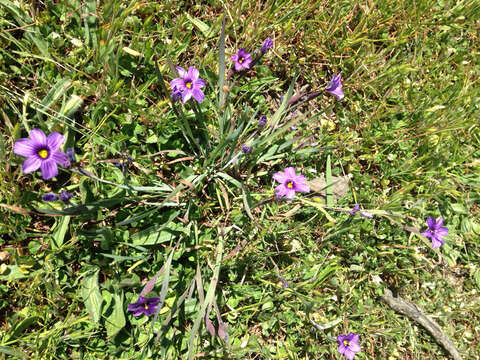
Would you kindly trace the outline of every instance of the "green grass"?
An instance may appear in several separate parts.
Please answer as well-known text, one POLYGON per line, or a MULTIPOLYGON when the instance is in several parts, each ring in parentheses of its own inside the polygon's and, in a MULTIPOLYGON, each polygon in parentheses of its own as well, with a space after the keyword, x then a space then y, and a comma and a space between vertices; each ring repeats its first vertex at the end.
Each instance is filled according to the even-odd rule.
POLYGON ((114 0, 98 7, 95 1, 36 2, 0 0, 0 160, 0 357, 34 359, 182 359, 194 354, 204 359, 340 359, 334 339, 340 333, 359 332, 361 349, 355 359, 446 359, 446 354, 421 327, 388 308, 379 298, 385 286, 419 306, 441 326, 466 359, 480 359, 480 191, 479 72, 478 1, 333 1, 269 0, 257 5, 250 1, 158 2, 114 0), (76 147, 78 164, 93 176, 80 173, 77 168, 61 171, 56 180, 44 181, 39 173, 24 175, 21 170, 22 158, 12 153, 13 143, 33 128, 64 133, 67 147, 76 147), (298 194, 292 203, 267 201, 273 194, 272 174, 291 164, 308 178, 352 174, 348 194, 333 206, 350 210, 356 203, 376 214, 374 221, 334 210, 313 194, 298 194), (201 122, 191 107, 184 107, 185 121, 179 121, 170 106, 154 62, 167 82, 172 79, 167 58, 175 65, 198 67, 207 84, 201 122), (225 17, 225 66, 230 66, 229 58, 241 46, 253 51, 269 35, 276 44, 250 74, 231 84, 224 111, 218 111, 218 57, 223 13, 225 17), (301 106, 294 117, 298 131, 290 131, 280 104, 292 84, 293 94, 324 89, 333 73, 342 72, 345 97, 340 103, 327 94, 301 106), (165 264, 150 295, 166 298, 157 319, 132 316, 126 308, 165 264), (283 124, 284 133, 268 138, 266 128, 252 153, 231 167, 227 161, 252 134, 260 114, 283 124), (445 245, 435 252, 427 239, 402 229, 402 225, 425 228, 426 217, 443 215, 449 233, 445 245), (44 192, 74 191, 73 210, 40 201, 44 192), (227 326, 228 342, 208 334, 205 312, 214 327, 227 326), (191 143, 209 141, 213 148, 189 146, 186 124, 192 125, 191 143), (124 161, 128 153, 133 159, 124 173, 112 163, 124 161), (324 331, 314 329, 310 320, 325 327, 324 331), (231 134, 239 128, 238 141, 231 134))

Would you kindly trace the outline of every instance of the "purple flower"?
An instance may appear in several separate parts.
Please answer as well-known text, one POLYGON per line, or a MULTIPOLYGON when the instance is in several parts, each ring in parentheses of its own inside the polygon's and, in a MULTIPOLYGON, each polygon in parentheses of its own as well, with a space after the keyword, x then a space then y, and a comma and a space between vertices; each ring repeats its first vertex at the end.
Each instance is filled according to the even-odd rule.
POLYGON ((199 77, 199 71, 193 67, 189 67, 188 71, 187 71, 181 67, 177 66, 176 69, 181 77, 173 79, 170 83, 173 92, 171 96, 175 99, 181 96, 183 104, 184 103, 189 100, 192 96, 197 102, 201 103, 204 98, 204 94, 201 88, 205 86, 205 81, 199 77))
POLYGON ((275 189, 277 200, 284 196, 289 200, 293 199, 295 195, 295 192, 309 192, 310 190, 309 186, 306 183, 306 178, 302 175, 296 175, 294 167, 286 167, 283 172, 278 172, 273 175, 273 179, 281 183, 275 189))
POLYGON ((342 89, 343 86, 341 82, 341 74, 337 74, 339 75, 334 75, 332 79, 326 88, 326 90, 336 97, 340 101, 344 96, 342 89))
POLYGON ((139 296, 138 301, 134 303, 128 305, 128 310, 132 312, 134 316, 138 316, 142 314, 149 316, 155 313, 157 308, 160 301, 160 297, 145 298, 141 296, 139 296))
POLYGON ((349 211, 350 215, 354 216, 356 213, 357 212, 358 212, 360 207, 357 203, 351 211, 349 211))
POLYGON ((349 360, 353 360, 355 356, 355 353, 361 351, 361 349, 358 343, 359 335, 354 333, 350 333, 347 335, 338 335, 337 340, 339 344, 338 351, 339 353, 344 355, 349 360))
POLYGON ((231 60, 235 62, 234 65, 236 71, 240 71, 244 69, 249 69, 252 61, 251 55, 246 50, 242 48, 243 49, 239 49, 238 53, 231 56, 231 60))
POLYGON ((429 229, 421 233, 424 236, 431 239, 432 243, 432 248, 438 248, 444 244, 444 236, 448 235, 448 228, 443 226, 443 217, 441 217, 437 220, 432 217, 427 218, 427 222, 429 229))
POLYGON ((354 216, 357 212, 359 212, 361 216, 365 217, 366 218, 373 218, 374 216, 374 215, 364 211, 360 211, 359 209, 360 207, 357 203, 351 211, 349 211, 350 215, 354 216))
POLYGON ((58 149, 65 139, 62 135, 56 132, 52 132, 47 137, 42 130, 36 129, 32 129, 30 132, 30 138, 22 138, 17 140, 14 145, 14 152, 18 155, 26 157, 22 167, 25 174, 27 174, 37 170, 40 168, 43 179, 49 179, 55 177, 58 173, 57 164, 67 167, 71 164, 70 163, 67 155, 58 149))
POLYGON ((72 148, 67 148, 66 151, 66 155, 67 155, 70 162, 70 163, 74 163, 76 162, 75 153, 74 149, 72 148))
POLYGON ((73 195, 72 193, 68 193, 67 191, 63 190, 62 190, 59 197, 61 201, 62 201, 66 204, 68 204, 73 195))
POLYGON ((259 120, 258 122, 258 126, 261 127, 265 126, 266 122, 267 124, 267 120, 266 116, 262 116, 259 120))
POLYGON ((273 42, 268 36, 264 41, 261 48, 261 53, 264 54, 273 46, 273 42))
POLYGON ((242 144, 241 149, 244 154, 246 154, 250 152, 251 151, 251 147, 247 146, 244 144, 242 144))
POLYGON ((176 101, 182 98, 182 92, 178 90, 178 89, 176 86, 172 88, 172 100, 175 101, 176 101))
POLYGON ((52 202, 58 200, 58 195, 54 193, 48 193, 43 195, 42 200, 48 202, 52 202))

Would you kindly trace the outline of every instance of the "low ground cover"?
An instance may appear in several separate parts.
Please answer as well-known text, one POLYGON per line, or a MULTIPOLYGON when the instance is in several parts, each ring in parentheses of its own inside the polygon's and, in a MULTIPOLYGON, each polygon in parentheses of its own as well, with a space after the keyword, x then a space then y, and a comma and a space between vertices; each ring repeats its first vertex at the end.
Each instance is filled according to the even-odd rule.
POLYGON ((1 121, 0 247, 0 356, 33 359, 191 358, 274 359, 435 359, 448 357, 436 339, 414 321, 381 301, 386 288, 420 308, 441 327, 465 359, 480 359, 480 259, 478 86, 479 64, 477 2, 380 1, 267 1, 254 5, 250 1, 204 2, 91 1, 33 2, 0 0, 0 113, 1 121))

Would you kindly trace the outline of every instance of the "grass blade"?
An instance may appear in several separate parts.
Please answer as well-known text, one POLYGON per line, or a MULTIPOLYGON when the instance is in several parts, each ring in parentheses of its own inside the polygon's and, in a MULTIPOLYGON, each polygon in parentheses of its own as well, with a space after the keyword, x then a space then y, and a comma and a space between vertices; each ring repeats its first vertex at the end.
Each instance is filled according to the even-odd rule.
POLYGON ((332 182, 331 163, 331 159, 330 155, 327 156, 326 171, 326 190, 325 188, 326 194, 326 203, 328 207, 333 206, 333 191, 332 182))
POLYGON ((199 311, 195 320, 191 331, 190 336, 188 347, 188 352, 187 359, 190 360, 194 357, 194 344, 195 338, 199 330, 202 321, 205 315, 207 307, 213 300, 218 279, 220 270, 222 257, 224 248, 224 242, 223 229, 219 232, 221 233, 218 245, 216 251, 216 260, 214 268, 214 273, 208 288, 204 303, 199 311))
MULTIPOLYGON (((219 71, 218 79, 219 97, 219 108, 221 112, 225 103, 226 94, 223 90, 224 85, 225 81, 225 14, 222 17, 222 24, 219 45, 219 57, 218 61, 219 71)), ((223 116, 220 119, 220 134, 223 135, 223 116)))

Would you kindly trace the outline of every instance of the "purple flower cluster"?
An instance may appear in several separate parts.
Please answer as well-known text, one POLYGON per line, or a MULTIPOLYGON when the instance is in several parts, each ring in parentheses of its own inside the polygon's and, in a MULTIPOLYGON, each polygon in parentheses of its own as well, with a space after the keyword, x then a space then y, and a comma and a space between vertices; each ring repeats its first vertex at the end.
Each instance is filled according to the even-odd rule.
POLYGON ((60 199, 62 201, 66 204, 68 204, 73 196, 73 194, 68 192, 64 190, 62 190, 60 194, 60 195, 53 193, 48 193, 43 195, 42 200, 47 202, 51 202, 56 201, 60 199))
POLYGON ((374 217, 373 214, 367 213, 369 212, 362 211, 361 212, 360 207, 357 203, 351 211, 349 211, 350 215, 354 216, 358 212, 363 217, 368 218, 372 218, 374 217))
POLYGON ((238 53, 231 56, 231 59, 234 63, 234 67, 236 71, 240 71, 245 69, 249 69, 252 62, 251 54, 244 49, 242 48, 240 49, 239 49, 238 53))
POLYGON ((338 344, 339 342, 338 352, 343 355, 349 360, 353 360, 355 356, 356 352, 362 351, 358 343, 359 339, 359 335, 354 333, 350 333, 347 335, 338 335, 337 338, 338 344))
POLYGON ((267 122, 267 120, 266 116, 262 116, 259 120, 258 122, 258 126, 261 127, 265 126, 267 122))
POLYGON ((293 200, 296 192, 304 192, 308 193, 310 191, 310 187, 306 184, 306 180, 305 176, 296 174, 294 167, 288 167, 284 169, 284 172, 278 172, 273 175, 273 179, 281 183, 275 189, 277 199, 284 197, 289 201, 293 200))
POLYGON ((444 236, 448 235, 448 228, 443 226, 443 217, 441 217, 437 220, 430 216, 427 220, 427 224, 429 229, 421 233, 424 236, 431 239, 432 243, 432 248, 438 248, 444 244, 444 236))
POLYGON ((241 149, 244 154, 246 154, 250 152, 252 148, 253 147, 248 146, 244 144, 242 144, 241 149))
POLYGON ((14 153, 18 155, 26 157, 22 167, 24 173, 27 174, 40 169, 42 176, 45 180, 55 177, 58 173, 58 165, 65 167, 69 167, 70 165, 69 157, 59 149, 65 138, 60 134, 56 132, 52 132, 47 137, 41 129, 32 129, 30 132, 30 138, 22 138, 17 140, 14 144, 14 153))
POLYGON ((132 312, 134 316, 139 316, 143 314, 149 316, 155 313, 157 309, 159 303, 161 299, 158 297, 147 298, 140 296, 136 302, 128 305, 128 311, 132 312))
POLYGON ((205 87, 205 81, 199 77, 199 71, 193 67, 189 67, 188 71, 178 65, 176 68, 180 77, 173 79, 170 83, 172 90, 172 97, 175 99, 173 100, 181 98, 183 103, 186 103, 189 99, 193 97, 197 102, 201 103, 204 98, 204 94, 201 88, 205 87))
POLYGON ((262 45, 261 50, 262 55, 264 55, 272 46, 273 48, 273 41, 269 38, 271 37, 267 37, 264 41, 262 45))
POLYGON ((334 75, 332 79, 328 85, 327 84, 326 90, 339 100, 341 100, 344 96, 342 89, 343 86, 341 82, 341 74, 337 74, 339 75, 334 75))

